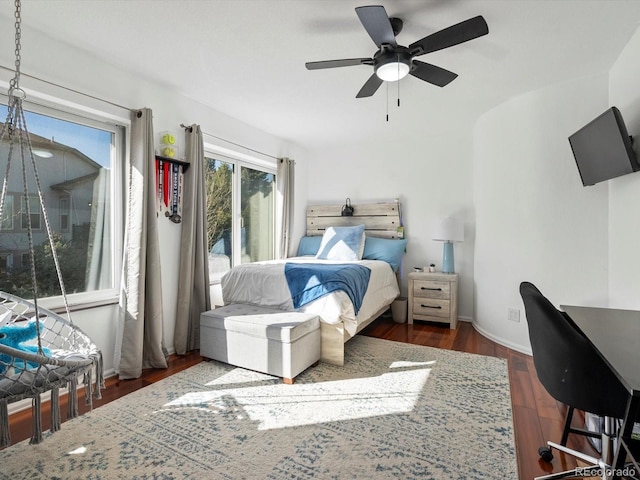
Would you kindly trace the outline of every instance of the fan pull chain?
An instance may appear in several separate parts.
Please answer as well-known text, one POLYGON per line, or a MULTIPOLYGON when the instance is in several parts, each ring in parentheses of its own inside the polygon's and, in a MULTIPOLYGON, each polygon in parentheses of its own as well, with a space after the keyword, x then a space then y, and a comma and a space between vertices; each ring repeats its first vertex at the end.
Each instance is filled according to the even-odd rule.
POLYGON ((385 82, 386 84, 386 121, 389 122, 389 107, 388 109, 389 101, 389 82, 385 82))
POLYGON ((398 58, 397 67, 398 71, 397 90, 397 106, 400 107, 400 57, 398 54, 398 58))

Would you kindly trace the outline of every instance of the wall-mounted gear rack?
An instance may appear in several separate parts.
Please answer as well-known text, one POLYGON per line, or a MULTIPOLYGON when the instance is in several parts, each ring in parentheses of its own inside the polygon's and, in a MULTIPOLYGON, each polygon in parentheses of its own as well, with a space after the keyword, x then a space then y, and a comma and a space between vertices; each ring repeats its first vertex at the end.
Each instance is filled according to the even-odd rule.
POLYGON ((187 171, 187 170, 190 165, 190 163, 182 160, 175 159, 175 158, 158 155, 155 155, 156 161, 162 161, 184 166, 183 167, 183 173, 187 171))
POLYGON ((181 223, 182 207, 183 185, 183 177, 189 166, 188 162, 165 156, 156 155, 156 188, 158 212, 164 211, 164 215, 170 219, 173 223, 181 223))

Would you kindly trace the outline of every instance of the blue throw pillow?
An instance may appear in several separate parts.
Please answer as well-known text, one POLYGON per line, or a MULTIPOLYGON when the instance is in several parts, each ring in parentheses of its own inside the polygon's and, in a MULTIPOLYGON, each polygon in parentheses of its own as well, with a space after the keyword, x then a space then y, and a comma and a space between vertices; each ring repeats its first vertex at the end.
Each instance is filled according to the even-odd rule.
POLYGON ((364 229, 364 225, 349 227, 330 227, 325 230, 318 253, 316 255, 317 259, 348 261, 353 261, 362 259, 365 238, 364 229))
POLYGON ((300 240, 299 246, 298 247, 297 256, 313 255, 314 256, 316 255, 320 247, 323 236, 303 236, 300 240))
POLYGON ((362 259, 380 260, 385 261, 390 264, 394 271, 397 272, 399 268, 404 252, 405 254, 407 239, 390 239, 366 236, 363 256, 362 259))

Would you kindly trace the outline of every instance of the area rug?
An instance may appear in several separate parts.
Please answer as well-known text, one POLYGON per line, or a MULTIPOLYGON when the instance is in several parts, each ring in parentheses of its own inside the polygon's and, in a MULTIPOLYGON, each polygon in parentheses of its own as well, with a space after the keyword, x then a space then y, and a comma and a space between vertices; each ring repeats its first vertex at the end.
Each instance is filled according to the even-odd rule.
POLYGON ((0 479, 277 479, 517 479, 517 471, 506 360, 358 336, 346 344, 346 361, 343 367, 321 363, 298 376, 294 385, 285 385, 277 378, 215 362, 204 362, 64 423, 60 432, 46 435, 44 443, 30 446, 26 440, 0 452, 0 479))

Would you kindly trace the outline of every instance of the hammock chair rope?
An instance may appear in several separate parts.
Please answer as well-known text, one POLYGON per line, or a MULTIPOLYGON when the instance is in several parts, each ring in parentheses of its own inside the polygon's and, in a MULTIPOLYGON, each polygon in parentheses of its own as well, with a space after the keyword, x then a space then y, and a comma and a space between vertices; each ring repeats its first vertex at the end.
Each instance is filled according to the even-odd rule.
POLYGON ((60 430, 59 388, 68 388, 69 398, 68 419, 77 416, 77 388, 79 375, 83 376, 86 404, 92 407, 92 398, 101 398, 100 390, 104 387, 102 354, 87 335, 72 322, 61 270, 48 217, 41 183, 23 108, 23 101, 27 96, 20 86, 21 48, 21 0, 15 0, 15 74, 9 85, 7 117, 0 133, 0 145, 7 139, 8 147, 7 163, 0 198, 0 220, 2 217, 8 188, 14 149, 18 151, 22 168, 21 174, 26 217, 31 279, 33 296, 31 301, 0 291, 0 394, 0 448, 10 445, 8 418, 8 404, 26 398, 32 398, 33 430, 31 443, 39 443, 43 440, 41 417, 41 394, 51 391, 51 432, 60 430), (30 164, 53 260, 55 267, 66 314, 65 318, 38 305, 38 289, 30 198, 27 177, 27 164, 30 164), (5 340, 13 331, 22 334, 33 328, 36 338, 12 343, 5 340), (92 382, 95 369, 95 388, 92 382))

